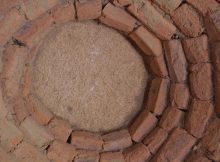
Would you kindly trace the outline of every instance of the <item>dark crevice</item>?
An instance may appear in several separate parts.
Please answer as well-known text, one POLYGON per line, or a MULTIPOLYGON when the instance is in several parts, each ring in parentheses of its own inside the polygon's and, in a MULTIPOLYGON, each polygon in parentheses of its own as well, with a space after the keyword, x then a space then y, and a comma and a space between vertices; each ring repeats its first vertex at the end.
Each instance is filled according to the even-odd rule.
POLYGON ((71 133, 67 140, 67 143, 70 144, 71 144, 71 133))
POLYGON ((13 41, 13 45, 22 46, 24 46, 25 48, 26 44, 25 43, 21 41, 16 39, 16 38, 13 37, 12 40, 13 41))

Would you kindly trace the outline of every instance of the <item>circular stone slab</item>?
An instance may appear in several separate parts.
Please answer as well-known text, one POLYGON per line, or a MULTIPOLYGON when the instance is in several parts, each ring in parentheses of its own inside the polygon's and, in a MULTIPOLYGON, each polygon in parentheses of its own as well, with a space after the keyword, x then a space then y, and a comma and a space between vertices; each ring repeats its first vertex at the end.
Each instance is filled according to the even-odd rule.
POLYGON ((47 37, 39 49, 38 54, 34 63, 33 72, 34 76, 33 83, 33 92, 41 101, 48 108, 57 115, 68 120, 75 129, 86 130, 94 132, 103 132, 127 126, 128 124, 141 108, 148 76, 142 58, 129 42, 120 34, 114 30, 94 22, 88 22, 79 22, 70 23, 60 27, 56 27, 47 37))

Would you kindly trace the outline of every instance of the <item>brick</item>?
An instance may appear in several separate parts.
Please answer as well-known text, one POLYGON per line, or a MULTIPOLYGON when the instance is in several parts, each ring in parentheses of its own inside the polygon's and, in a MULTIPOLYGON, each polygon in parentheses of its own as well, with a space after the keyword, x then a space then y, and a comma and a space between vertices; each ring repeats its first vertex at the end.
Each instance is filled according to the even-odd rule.
POLYGON ((128 6, 128 5, 132 4, 132 0, 112 0, 112 2, 115 6, 120 7, 128 6))
POLYGON ((180 109, 187 109, 190 97, 190 94, 188 86, 186 84, 176 83, 172 83, 170 88, 170 92, 169 97, 170 95, 170 100, 171 106, 174 106, 180 109))
POLYGON ((25 60, 28 54, 28 52, 27 48, 14 45, 10 45, 5 49, 3 58, 4 62, 2 71, 2 75, 3 93, 8 97, 13 98, 18 95, 20 87, 20 81, 23 74, 23 72, 25 65, 25 60))
POLYGON ((155 127, 156 127, 157 121, 158 121, 157 118, 150 112, 144 111, 140 113, 136 118, 129 128, 129 130, 131 137, 135 142, 139 142, 142 141, 143 138, 155 127))
POLYGON ((33 78, 32 73, 32 71, 30 67, 26 66, 24 72, 23 76, 23 80, 22 95, 25 99, 26 98, 30 95, 32 87, 32 76, 33 78))
POLYGON ((132 145, 132 141, 129 133, 127 129, 123 129, 123 130, 116 131, 106 134, 102 136, 103 142, 104 140, 103 147, 104 151, 116 151, 124 149, 132 145))
POLYGON ((188 132, 194 136, 198 138, 200 138, 202 137, 205 130, 207 124, 212 115, 214 110, 214 106, 208 101, 193 100, 193 101, 189 110, 189 111, 186 122, 185 123, 185 127, 188 132))
POLYGON ((198 11, 204 15, 202 16, 206 16, 206 14, 215 10, 219 7, 219 4, 214 0, 205 0, 207 1, 199 0, 187 0, 187 2, 197 9, 198 10, 200 10, 198 11))
POLYGON ((71 125, 70 126, 69 122, 66 121, 58 118, 54 118, 49 124, 48 127, 51 133, 54 135, 55 139, 62 140, 60 141, 66 142, 71 134, 72 130, 71 125))
POLYGON ((212 55, 211 55, 214 68, 214 71, 219 72, 220 70, 220 42, 219 42, 215 44, 213 43, 214 48, 213 46, 213 48, 212 55))
POLYGON ((83 150, 79 150, 78 149, 77 154, 74 159, 74 162, 99 162, 99 153, 95 151, 87 151, 83 150))
POLYGON ((129 35, 129 36, 137 45, 146 55, 155 56, 159 56, 163 54, 163 51, 161 41, 145 28, 142 26, 141 26, 138 28, 129 35))
POLYGON ((18 158, 22 159, 22 162, 49 162, 49 160, 36 148, 30 144, 26 142, 22 142, 17 148, 14 152, 14 153, 18 158))
POLYGON ((50 146, 47 152, 47 155, 48 159, 54 162, 72 162, 75 156, 76 156, 76 152, 75 148, 71 145, 67 143, 55 140, 50 146))
POLYGON ((173 40, 169 41, 166 41, 164 44, 166 60, 167 60, 168 67, 171 80, 175 82, 184 82, 187 78, 187 64, 184 52, 180 41, 178 40, 173 40))
POLYGON ((163 129, 158 127, 152 131, 143 141, 144 144, 148 147, 149 151, 153 154, 155 154, 163 144, 167 138, 168 137, 168 133, 163 129))
POLYGON ((170 14, 177 8, 179 7, 182 2, 182 0, 153 0, 154 4, 155 3, 162 9, 167 13, 170 14))
POLYGON ((173 20, 177 26, 181 31, 184 34, 189 37, 196 37, 200 35, 203 31, 204 30, 203 25, 201 18, 198 13, 195 10, 194 11, 192 7, 187 4, 183 4, 183 5, 175 10, 171 15, 173 20))
POLYGON ((156 75, 160 77, 164 77, 168 76, 168 73, 166 63, 164 57, 164 55, 162 55, 155 57, 151 57, 150 60, 150 68, 152 72, 156 75))
POLYGON ((88 132, 80 131, 74 131, 71 136, 71 144, 74 146, 78 149, 95 150, 102 150, 102 146, 103 142, 101 138, 102 137, 97 134, 92 133, 88 132))
POLYGON ((159 123, 159 126, 166 130, 168 132, 172 131, 175 128, 181 125, 182 123, 183 118, 184 116, 184 112, 183 112, 175 107, 168 107, 164 113, 163 114, 159 123))
POLYGON ((25 22, 25 17, 19 13, 20 12, 16 9, 14 8, 3 14, 0 13, 0 45, 4 45, 12 36, 25 22))
POLYGON ((50 9, 54 6, 59 3, 59 0, 20 0, 20 2, 21 8, 29 20, 31 20, 35 19, 50 9))
POLYGON ((3 99, 2 88, 0 88, 0 120, 4 119, 4 117, 5 119, 8 113, 8 111, 6 107, 5 103, 3 99))
POLYGON ((220 76, 219 72, 214 72, 214 87, 215 91, 214 89, 215 95, 215 99, 214 97, 215 101, 215 111, 219 117, 220 113, 220 76))
POLYGON ((20 159, 16 158, 13 154, 7 153, 4 149, 0 147, 0 153, 1 161, 4 162, 22 162, 20 159))
POLYGON ((150 157, 151 155, 148 148, 143 144, 141 143, 137 143, 139 144, 136 144, 131 147, 123 152, 125 159, 126 162, 143 162, 147 161, 150 157))
POLYGON ((25 44, 26 45, 31 49, 33 47, 42 40, 49 30, 49 27, 53 24, 53 20, 52 16, 47 13, 44 14, 40 16, 36 19, 29 21, 22 26, 16 33, 14 37, 18 40, 25 44))
POLYGON ((220 120, 217 118, 215 119, 209 123, 208 127, 203 138, 202 139, 202 145, 206 152, 205 152, 206 154, 205 155, 210 159, 214 161, 220 161, 220 120))
POLYGON ((185 130, 181 128, 176 128, 172 133, 165 144, 163 146, 155 157, 152 161, 155 162, 167 162, 176 161, 180 162, 184 160, 190 151, 194 144, 195 144, 196 140, 193 136, 189 135, 185 130))
POLYGON ((11 8, 16 7, 19 5, 19 0, 9 0, 11 1, 5 0, 1 0, 0 13, 0 14, 5 13, 11 9, 11 8))
POLYGON ((163 40, 167 40, 171 39, 172 35, 176 32, 176 27, 166 19, 154 8, 150 2, 147 1, 146 0, 142 6, 143 7, 138 8, 133 4, 128 7, 128 11, 136 17, 148 28, 152 31, 160 38, 163 40))
POLYGON ((195 154, 191 154, 187 159, 186 162, 212 162, 212 161, 208 159, 205 155, 199 154, 193 153, 195 154))
POLYGON ((20 128, 24 133, 26 137, 31 143, 32 144, 40 148, 46 148, 49 144, 54 138, 51 133, 42 126, 38 124, 35 120, 30 117, 28 117, 21 123, 20 128))
POLYGON ((189 78, 191 89, 192 95, 197 98, 203 100, 209 100, 213 95, 212 78, 212 67, 210 63, 199 63, 201 64, 192 65, 190 68, 191 74, 190 72, 189 78))
POLYGON ((83 20, 96 19, 100 17, 101 16, 102 6, 101 0, 76 0, 75 3, 76 7, 76 11, 78 20, 83 20))
POLYGON ((200 36, 195 38, 184 39, 183 42, 183 46, 187 60, 189 61, 189 63, 195 64, 197 63, 208 62, 209 60, 208 40, 208 37, 205 35, 200 36))
POLYGON ((18 122, 21 123, 28 115, 29 117, 29 111, 28 113, 26 102, 23 98, 19 96, 20 97, 16 97, 14 101, 13 108, 18 122))
POLYGON ((28 108, 30 112, 30 113, 36 121, 43 125, 47 125, 49 122, 53 117, 53 115, 47 108, 36 96, 35 96, 32 95, 28 96, 27 100, 28 108))
POLYGON ((71 3, 64 2, 64 3, 59 4, 52 8, 51 10, 53 18, 55 22, 55 23, 60 24, 66 23, 70 21, 75 20, 76 15, 74 5, 71 3))
POLYGON ((10 121, 7 121, 7 119, 3 119, 5 120, 0 120, 0 133, 1 145, 5 150, 10 151, 14 149, 23 139, 23 135, 22 133, 14 123, 10 121))
POLYGON ((124 10, 124 9, 113 6, 111 3, 108 3, 105 7, 102 12, 102 16, 99 19, 101 22, 109 26, 121 31, 128 33, 132 31, 136 26, 137 24, 137 20, 135 19, 124 10))
POLYGON ((169 81, 168 79, 158 78, 154 78, 152 81, 148 96, 148 98, 146 108, 150 111, 156 114, 157 115, 161 115, 166 106, 167 102, 167 98, 169 85, 169 81))
POLYGON ((125 160, 123 154, 120 152, 104 152, 106 153, 101 153, 100 158, 100 162, 125 162, 125 160))

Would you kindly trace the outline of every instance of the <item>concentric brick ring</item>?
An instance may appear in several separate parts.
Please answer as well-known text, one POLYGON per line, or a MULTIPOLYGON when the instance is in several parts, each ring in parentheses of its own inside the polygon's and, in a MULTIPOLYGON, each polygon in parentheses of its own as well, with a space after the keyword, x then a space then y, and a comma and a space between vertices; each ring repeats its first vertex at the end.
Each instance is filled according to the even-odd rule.
POLYGON ((220 134, 219 105, 220 88, 219 75, 220 30, 220 16, 219 1, 211 0, 204 2, 197 0, 188 0, 184 3, 180 0, 168 1, 152 0, 152 2, 142 0, 133 2, 126 0, 115 0, 102 4, 100 0, 76 0, 73 4, 71 1, 47 0, 28 1, 24 0, 16 1, 2 1, 2 11, 0 22, 0 44, 3 49, 3 64, 1 76, 2 93, 0 100, 0 161, 22 161, 46 162, 50 161, 65 162, 73 161, 80 162, 92 161, 109 162, 113 161, 128 162, 143 162, 147 161, 158 162, 187 161, 191 162, 202 161, 220 161, 220 134), (36 53, 39 44, 54 23, 59 24, 79 20, 88 20, 97 19, 104 24, 122 32, 129 39, 144 53, 150 67, 150 71, 153 75, 147 101, 142 112, 138 115, 127 129, 119 130, 106 134, 97 134, 83 131, 73 130, 68 122, 57 117, 44 107, 30 94, 31 80, 30 66, 36 53))

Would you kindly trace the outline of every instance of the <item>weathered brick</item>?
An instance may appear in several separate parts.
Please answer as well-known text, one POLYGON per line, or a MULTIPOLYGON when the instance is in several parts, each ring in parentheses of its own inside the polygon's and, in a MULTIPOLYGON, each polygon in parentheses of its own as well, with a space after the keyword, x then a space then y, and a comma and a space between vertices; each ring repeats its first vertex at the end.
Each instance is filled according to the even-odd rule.
POLYGON ((102 12, 102 16, 99 19, 101 22, 109 26, 121 31, 128 33, 132 31, 136 26, 137 22, 137 20, 135 19, 124 10, 124 9, 113 6, 111 3, 108 3, 105 7, 102 12))
POLYGON ((154 78, 152 81, 151 86, 149 92, 148 99, 147 103, 146 108, 147 109, 152 112, 158 115, 161 115, 166 106, 167 102, 167 98, 169 85, 169 81, 168 79, 158 78, 154 78))
POLYGON ((203 25, 201 18, 197 12, 190 6, 187 4, 183 4, 182 6, 177 9, 172 13, 172 17, 176 25, 178 26, 182 33, 189 37, 196 37, 200 35, 203 31, 204 30, 203 25))
POLYGON ((197 98, 203 100, 209 100, 213 95, 212 78, 212 67, 210 63, 199 63, 201 64, 192 65, 190 68, 191 74, 190 72, 189 78, 192 95, 197 98))
POLYGON ((214 87, 215 91, 214 89, 215 95, 215 99, 214 97, 215 101, 215 111, 219 117, 220 113, 220 76, 219 72, 214 72, 214 87))
POLYGON ((153 154, 155 154, 158 150, 163 144, 167 138, 168 137, 168 133, 163 129, 158 127, 152 131, 143 141, 144 144, 148 147, 149 151, 153 154))
POLYGON ((8 113, 8 111, 6 107, 5 103, 3 99, 2 88, 0 88, 0 120, 4 119, 6 117, 8 113))
POLYGON ((183 119, 184 114, 185 113, 175 107, 168 107, 164 113, 163 114, 160 121, 159 125, 168 132, 172 131, 174 128, 179 126, 183 123, 181 123, 183 119))
POLYGON ((147 161, 150 157, 151 155, 149 150, 144 144, 140 143, 139 143, 137 144, 136 144, 129 148, 123 152, 125 159, 126 162, 143 162, 147 161))
POLYGON ((124 149, 131 146, 132 145, 132 141, 129 133, 127 129, 123 129, 123 130, 116 131, 102 136, 102 138, 104 142, 103 147, 104 151, 115 151, 124 149))
POLYGON ((49 27, 53 24, 53 20, 52 16, 47 13, 44 14, 40 16, 36 19, 26 22, 16 33, 14 37, 18 40, 22 42, 28 46, 30 48, 34 47, 35 45, 41 41, 49 30, 49 27))
POLYGON ((21 9, 23 10, 26 15, 28 19, 32 20, 35 19, 50 9, 54 6, 59 3, 59 0, 20 0, 21 9))
POLYGON ((132 0, 112 0, 112 2, 115 6, 122 7, 127 6, 131 4, 132 4, 132 0))
POLYGON ((129 36, 138 46, 146 55, 155 56, 159 56, 163 54, 163 51, 161 41, 145 28, 142 26, 141 26, 138 28, 129 35, 129 36))
POLYGON ((154 3, 158 4, 160 8, 162 8, 165 12, 169 14, 172 13, 175 9, 179 7, 179 6, 182 2, 182 0, 153 0, 154 3))
POLYGON ((145 111, 144 111, 140 113, 136 118, 129 128, 129 131, 133 140, 137 142, 140 142, 156 125, 158 120, 157 119, 152 113, 145 111))
POLYGON ((212 162, 212 161, 208 159, 205 155, 199 154, 192 154, 187 158, 186 162, 212 162))
POLYGON ((9 0, 11 1, 5 0, 1 0, 0 10, 0 14, 5 13, 11 9, 11 8, 16 7, 19 5, 19 0, 9 0))
POLYGON ((103 152, 105 153, 101 153, 100 158, 100 162, 125 162, 125 160, 123 154, 120 152, 103 152))
POLYGON ((190 96, 190 94, 188 86, 186 84, 176 83, 172 83, 170 89, 170 100, 171 106, 174 106, 180 109, 187 109, 188 104, 190 96))
POLYGON ((5 13, 0 13, 0 45, 4 45, 12 36, 25 22, 25 17, 19 13, 19 11, 15 8, 12 9, 5 13))
POLYGON ((150 60, 150 68, 152 72, 156 75, 160 77, 164 77, 168 76, 168 73, 166 63, 164 57, 164 55, 162 55, 155 57, 151 57, 150 60))
POLYGON ((95 151, 87 151, 83 150, 79 150, 78 149, 77 154, 74 159, 74 162, 99 162, 99 153, 95 151))
POLYGON ((75 2, 76 8, 77 12, 76 10, 78 20, 83 20, 96 19, 100 17, 101 16, 102 6, 101 0, 76 0, 75 2))
POLYGON ((3 162, 22 162, 21 159, 16 158, 13 154, 9 153, 7 153, 4 149, 0 147, 0 157, 1 159, 0 160, 3 162))
POLYGON ((58 118, 53 118, 55 119, 52 119, 48 126, 49 129, 52 134, 54 135, 55 139, 62 140, 60 141, 66 142, 71 134, 72 130, 71 125, 70 126, 69 122, 66 121, 58 118))
POLYGON ((27 107, 26 102, 22 97, 19 96, 14 99, 14 103, 13 106, 16 117, 19 123, 23 121, 29 114, 27 107))
POLYGON ((47 152, 47 156, 49 160, 52 160, 54 162, 72 162, 75 156, 76 156, 76 152, 75 148, 71 145, 67 143, 55 140, 50 146, 47 152))
POLYGON ((172 81, 177 82, 183 82, 186 80, 187 76, 187 64, 183 49, 180 41, 178 40, 172 40, 170 41, 166 41, 164 44, 166 60, 167 60, 170 77, 172 81))
POLYGON ((201 13, 202 13, 205 17, 207 13, 214 11, 219 7, 219 4, 214 0, 205 0, 207 1, 201 0, 187 0, 187 2, 197 9, 201 13))
POLYGON ((212 55, 211 56, 214 68, 214 71, 219 72, 220 70, 220 42, 214 44, 213 42, 213 48, 212 55))
POLYGON ((34 145, 35 145, 40 148, 46 148, 49 144, 54 138, 50 132, 45 129, 46 128, 38 124, 35 120, 30 117, 28 117, 21 123, 20 128, 24 133, 24 134, 29 141, 34 145))
POLYGON ((201 138, 203 135, 204 130, 205 132, 206 125, 207 125, 210 118, 213 113, 214 109, 213 105, 208 101, 193 100, 191 107, 190 107, 186 122, 185 123, 185 127, 188 132, 194 136, 198 138, 201 138))
POLYGON ((101 138, 102 137, 97 134, 92 133, 88 132, 80 131, 74 131, 71 136, 71 144, 77 148, 78 149, 96 150, 102 150, 102 146, 103 142, 101 138))
POLYGON ((160 38, 164 40, 169 40, 176 31, 176 27, 161 15, 152 5, 149 1, 144 1, 143 5, 140 7, 139 8, 137 7, 133 4, 128 7, 128 11, 134 15, 136 17, 148 28, 152 31, 160 38))
POLYGON ((195 38, 184 39, 183 42, 183 46, 187 60, 191 63, 194 64, 198 63, 207 62, 209 61, 209 57, 208 42, 208 37, 205 35, 200 36, 195 38))
POLYGON ((181 128, 178 128, 174 130, 168 139, 168 140, 162 147, 155 157, 152 161, 155 162, 172 162, 176 161, 181 162, 185 159, 187 155, 190 151, 194 144, 195 144, 196 140, 193 136, 189 135, 185 130, 181 128))
POLYGON ((14 153, 18 158, 22 159, 22 162, 49 162, 49 161, 38 149, 26 142, 21 142, 23 143, 19 144, 17 148, 14 152, 14 153))

